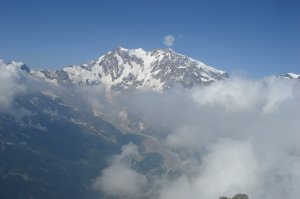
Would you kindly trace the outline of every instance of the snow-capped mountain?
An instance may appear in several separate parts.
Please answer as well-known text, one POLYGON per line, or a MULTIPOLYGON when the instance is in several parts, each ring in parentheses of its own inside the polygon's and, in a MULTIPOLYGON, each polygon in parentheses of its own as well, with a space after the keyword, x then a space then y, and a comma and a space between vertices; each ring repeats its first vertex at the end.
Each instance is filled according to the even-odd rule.
POLYGON ((30 68, 28 66, 21 62, 18 62, 12 61, 8 63, 5 63, 1 58, 0 60, 0 65, 1 69, 5 69, 4 68, 7 70, 14 71, 19 71, 17 70, 23 71, 28 73, 30 72, 30 68))
POLYGON ((293 79, 300 79, 300 75, 293 73, 288 73, 284 75, 279 76, 282 78, 293 79))
POLYGON ((140 48, 138 49, 126 49, 119 47, 106 53, 94 61, 87 62, 79 66, 70 66, 57 71, 41 70, 31 70, 31 74, 36 77, 43 79, 49 82, 64 84, 101 84, 108 88, 118 89, 139 88, 149 88, 155 90, 163 90, 179 84, 186 88, 189 88, 195 85, 208 85, 215 81, 228 78, 228 74, 226 72, 218 70, 212 67, 208 66, 201 62, 175 52, 171 49, 158 49, 148 52, 140 48))

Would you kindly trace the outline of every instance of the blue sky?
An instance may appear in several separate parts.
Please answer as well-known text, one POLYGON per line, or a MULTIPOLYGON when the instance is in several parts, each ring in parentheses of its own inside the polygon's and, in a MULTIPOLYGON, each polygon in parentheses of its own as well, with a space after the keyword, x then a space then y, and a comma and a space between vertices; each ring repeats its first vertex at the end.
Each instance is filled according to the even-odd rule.
POLYGON ((105 52, 119 46, 126 48, 142 48, 146 50, 151 50, 157 48, 168 48, 163 42, 165 35, 173 35, 175 39, 171 48, 180 53, 202 61, 207 64, 231 73, 240 72, 246 73, 253 77, 260 77, 271 74, 280 74, 288 72, 300 73, 300 1, 294 0, 212 0, 199 1, 184 0, 180 1, 174 0, 144 0, 84 0, 80 1, 72 0, 18 0, 0 0, 0 58, 8 61, 12 60, 21 61, 34 68, 59 68, 73 64, 79 64, 85 61, 95 59, 105 52))

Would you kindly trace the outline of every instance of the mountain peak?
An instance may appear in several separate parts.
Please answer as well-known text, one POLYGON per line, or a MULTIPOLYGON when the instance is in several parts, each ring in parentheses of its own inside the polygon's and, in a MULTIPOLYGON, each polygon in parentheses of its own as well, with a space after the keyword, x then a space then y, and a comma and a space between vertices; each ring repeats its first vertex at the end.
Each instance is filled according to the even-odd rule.
POLYGON ((22 62, 13 61, 6 63, 1 59, 0 60, 0 65, 13 70, 20 70, 28 73, 30 72, 30 68, 22 62))
POLYGON ((120 46, 118 46, 112 51, 127 51, 129 50, 120 46))
POLYGON ((170 48, 164 49, 155 49, 151 51, 146 51, 141 48, 133 49, 127 49, 120 46, 106 53, 94 61, 87 62, 79 66, 68 67, 63 69, 52 72, 40 71, 38 77, 45 75, 44 79, 49 77, 53 80, 57 80, 59 82, 75 84, 101 84, 107 88, 118 89, 130 89, 128 88, 144 89, 163 90, 177 85, 181 85, 185 88, 189 88, 198 85, 208 85, 216 81, 228 78, 228 74, 226 72, 218 70, 201 62, 184 55, 179 54, 170 48))
POLYGON ((7 64, 9 64, 19 67, 25 64, 22 62, 12 61, 7 64))
POLYGON ((300 75, 299 74, 291 73, 287 73, 286 75, 292 78, 300 78, 300 75))
POLYGON ((166 52, 178 54, 171 48, 157 48, 151 51, 146 51, 142 48, 134 48, 130 49, 119 46, 116 47, 116 48, 111 51, 108 52, 118 52, 122 51, 129 52, 139 52, 141 51, 149 53, 156 52, 166 52))
POLYGON ((300 75, 299 74, 291 73, 286 73, 285 75, 281 75, 279 76, 280 78, 295 79, 300 79, 300 75))
POLYGON ((117 46, 113 51, 112 49, 113 52, 124 51, 145 51, 141 48, 131 49, 129 49, 119 46, 117 46))

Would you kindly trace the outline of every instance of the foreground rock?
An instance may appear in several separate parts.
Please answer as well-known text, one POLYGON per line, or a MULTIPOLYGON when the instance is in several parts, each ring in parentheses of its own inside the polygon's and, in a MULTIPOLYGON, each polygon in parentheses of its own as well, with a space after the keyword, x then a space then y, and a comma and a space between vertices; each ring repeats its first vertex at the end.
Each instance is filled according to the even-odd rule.
POLYGON ((244 194, 238 194, 236 195, 232 198, 225 197, 223 196, 218 199, 249 199, 248 195, 244 194))

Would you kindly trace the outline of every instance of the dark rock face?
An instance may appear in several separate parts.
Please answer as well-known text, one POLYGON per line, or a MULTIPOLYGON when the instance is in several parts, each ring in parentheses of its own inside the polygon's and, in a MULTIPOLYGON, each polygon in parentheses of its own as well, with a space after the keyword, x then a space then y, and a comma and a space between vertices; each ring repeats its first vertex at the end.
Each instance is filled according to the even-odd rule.
POLYGON ((68 73, 63 70, 57 70, 53 72, 46 70, 42 70, 41 73, 43 73, 46 79, 55 80, 53 79, 57 80, 58 83, 63 84, 69 84, 71 83, 69 78, 68 73))
POLYGON ((225 197, 223 196, 218 199, 249 199, 248 195, 244 194, 238 194, 236 195, 232 198, 225 197))
POLYGON ((22 70, 26 72, 27 73, 31 72, 30 71, 30 69, 27 65, 23 64, 20 68, 22 70))
POLYGON ((239 194, 235 195, 232 199, 249 199, 248 195, 244 194, 239 194))

